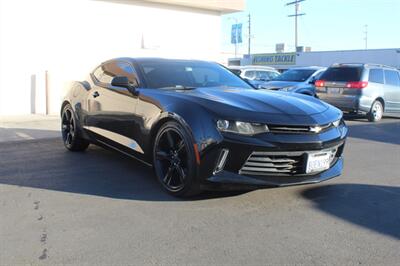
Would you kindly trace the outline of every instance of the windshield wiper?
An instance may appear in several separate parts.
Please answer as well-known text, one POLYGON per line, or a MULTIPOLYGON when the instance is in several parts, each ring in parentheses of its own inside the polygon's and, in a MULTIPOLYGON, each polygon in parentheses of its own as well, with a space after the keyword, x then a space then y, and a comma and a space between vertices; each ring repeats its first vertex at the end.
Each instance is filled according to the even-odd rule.
POLYGON ((196 87, 189 86, 175 85, 177 86, 163 87, 158 89, 173 90, 192 90, 198 88, 196 87))

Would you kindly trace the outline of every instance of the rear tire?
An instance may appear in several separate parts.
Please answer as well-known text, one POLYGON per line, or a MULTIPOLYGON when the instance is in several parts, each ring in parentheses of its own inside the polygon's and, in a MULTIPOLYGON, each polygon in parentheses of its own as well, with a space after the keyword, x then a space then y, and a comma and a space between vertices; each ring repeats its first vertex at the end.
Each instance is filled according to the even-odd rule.
POLYGON ((374 101, 369 112, 367 113, 367 117, 368 121, 372 122, 376 122, 381 120, 383 116, 384 110, 383 105, 379 100, 375 100, 377 101, 374 101))
POLYGON ((155 138, 153 150, 153 162, 154 170, 158 180, 164 189, 170 194, 177 197, 188 197, 201 193, 197 179, 197 172, 196 157, 193 145, 191 139, 185 129, 178 123, 171 121, 164 124, 159 130, 155 138))
POLYGON ((64 108, 62 112, 61 119, 61 127, 62 137, 64 145, 68 150, 73 151, 83 151, 87 149, 90 143, 85 139, 81 138, 74 111, 69 103, 64 108))

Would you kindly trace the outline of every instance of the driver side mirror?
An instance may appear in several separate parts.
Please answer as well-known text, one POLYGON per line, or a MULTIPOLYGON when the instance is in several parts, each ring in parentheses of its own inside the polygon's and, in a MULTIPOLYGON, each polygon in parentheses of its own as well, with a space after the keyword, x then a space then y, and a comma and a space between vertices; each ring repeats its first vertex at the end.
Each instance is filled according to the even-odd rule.
POLYGON ((129 79, 125 76, 116 76, 112 79, 111 84, 111 85, 117 87, 121 87, 125 88, 129 91, 134 94, 136 94, 136 91, 134 86, 133 86, 129 83, 129 79))

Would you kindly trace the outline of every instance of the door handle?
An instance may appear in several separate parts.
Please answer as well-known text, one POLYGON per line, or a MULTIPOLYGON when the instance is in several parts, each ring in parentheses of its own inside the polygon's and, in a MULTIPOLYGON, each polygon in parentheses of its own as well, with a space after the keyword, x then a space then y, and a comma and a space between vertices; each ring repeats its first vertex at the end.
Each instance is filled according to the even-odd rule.
POLYGON ((95 91, 92 95, 95 99, 97 97, 101 95, 97 92, 99 91, 95 91))

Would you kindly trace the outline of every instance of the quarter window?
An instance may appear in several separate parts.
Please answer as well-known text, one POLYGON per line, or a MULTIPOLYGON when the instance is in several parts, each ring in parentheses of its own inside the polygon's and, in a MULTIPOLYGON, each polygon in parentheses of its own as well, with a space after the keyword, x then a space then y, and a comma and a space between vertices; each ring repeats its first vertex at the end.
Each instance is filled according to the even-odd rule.
POLYGON ((102 66, 95 70, 94 76, 101 82, 107 84, 111 84, 112 79, 117 76, 123 76, 127 77, 132 86, 138 87, 138 80, 137 75, 132 65, 126 62, 118 61, 116 62, 111 62, 103 64, 102 66), (98 76, 97 77, 96 72, 98 72, 98 76), (101 69, 101 71, 99 70, 98 69, 101 69))
POLYGON ((381 69, 370 69, 369 74, 369 80, 370 82, 379 83, 383 84, 384 82, 384 77, 383 70, 381 69))
POLYGON ((392 70, 386 70, 384 71, 385 75, 385 78, 386 84, 394 86, 400 86, 400 81, 399 76, 397 72, 392 70))
POLYGON ((103 74, 103 71, 101 65, 100 67, 97 67, 93 73, 93 74, 98 81, 100 81, 101 78, 103 74))

